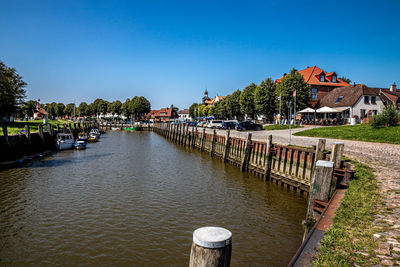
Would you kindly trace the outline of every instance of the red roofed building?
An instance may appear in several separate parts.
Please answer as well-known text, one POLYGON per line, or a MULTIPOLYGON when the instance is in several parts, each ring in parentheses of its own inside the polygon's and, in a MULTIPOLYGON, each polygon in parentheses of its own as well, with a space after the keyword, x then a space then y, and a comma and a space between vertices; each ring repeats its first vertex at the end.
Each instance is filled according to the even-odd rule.
MULTIPOLYGON (((310 102, 311 106, 315 107, 319 100, 320 100, 332 90, 338 87, 350 86, 350 84, 338 78, 336 72, 331 72, 329 73, 323 70, 316 66, 308 67, 305 69, 298 71, 303 77, 306 83, 310 85, 311 89, 310 94, 311 101, 310 102)), ((286 75, 285 73, 280 79, 276 80, 276 83, 279 83, 286 75)))
POLYGON ((170 108, 163 108, 159 110, 152 110, 146 115, 146 119, 151 119, 155 121, 170 121, 179 117, 176 111, 172 107, 170 108))

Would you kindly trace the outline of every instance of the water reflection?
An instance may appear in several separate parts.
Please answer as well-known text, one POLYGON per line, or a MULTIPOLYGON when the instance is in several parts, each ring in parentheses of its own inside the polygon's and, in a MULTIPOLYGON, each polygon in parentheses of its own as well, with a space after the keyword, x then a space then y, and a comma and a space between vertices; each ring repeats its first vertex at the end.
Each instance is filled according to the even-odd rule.
POLYGON ((22 168, 11 169, 0 172, 0 265, 22 265, 26 266, 49 265, 124 266, 129 265, 143 266, 166 265, 188 266, 192 231, 198 227, 209 225, 216 225, 228 228, 233 232, 233 245, 232 266, 285 265, 299 246, 302 234, 301 221, 305 216, 306 199, 301 195, 271 183, 265 182, 258 176, 240 172, 238 168, 197 151, 188 151, 171 143, 154 133, 128 133, 120 132, 106 134, 99 143, 93 144, 85 151, 64 151, 22 168))

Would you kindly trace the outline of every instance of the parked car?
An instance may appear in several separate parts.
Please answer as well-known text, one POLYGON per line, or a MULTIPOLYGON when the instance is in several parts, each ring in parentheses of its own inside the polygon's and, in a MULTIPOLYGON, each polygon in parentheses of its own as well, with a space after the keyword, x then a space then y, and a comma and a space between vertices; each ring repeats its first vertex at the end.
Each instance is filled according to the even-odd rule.
POLYGON ((218 128, 222 128, 222 122, 224 121, 220 120, 211 120, 207 125, 208 128, 212 128, 214 129, 218 128))
POLYGON ((200 123, 196 126, 201 127, 206 127, 207 126, 207 122, 205 121, 201 121, 203 122, 198 122, 200 123))
POLYGON ((222 129, 235 129, 237 124, 238 124, 238 121, 236 120, 230 120, 222 122, 222 129))
POLYGON ((253 123, 252 121, 242 121, 244 122, 239 122, 236 126, 236 130, 240 131, 243 130, 260 130, 262 129, 262 125, 253 123))

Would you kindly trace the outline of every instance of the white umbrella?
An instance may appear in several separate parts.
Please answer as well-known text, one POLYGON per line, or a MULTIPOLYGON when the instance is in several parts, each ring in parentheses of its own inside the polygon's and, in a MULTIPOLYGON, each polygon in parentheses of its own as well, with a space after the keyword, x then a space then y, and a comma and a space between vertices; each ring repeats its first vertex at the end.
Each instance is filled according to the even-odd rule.
POLYGON ((325 106, 316 110, 317 113, 335 113, 339 112, 339 111, 335 109, 330 107, 325 106))
POLYGON ((316 111, 314 109, 307 107, 309 108, 304 109, 298 112, 301 113, 313 113, 316 111))

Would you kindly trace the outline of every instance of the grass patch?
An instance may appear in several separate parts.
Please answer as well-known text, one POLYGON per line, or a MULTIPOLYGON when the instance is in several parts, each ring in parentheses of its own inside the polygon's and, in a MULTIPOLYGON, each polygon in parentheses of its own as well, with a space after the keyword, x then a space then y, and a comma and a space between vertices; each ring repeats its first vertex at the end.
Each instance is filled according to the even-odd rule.
MULTIPOLYGON (((12 135, 20 133, 20 131, 25 129, 25 125, 29 125, 30 129, 30 132, 36 132, 38 131, 38 127, 39 125, 43 125, 43 120, 31 120, 29 121, 17 121, 5 123, 1 123, 0 125, 2 126, 6 125, 8 130, 8 135, 12 135)), ((58 124, 70 123, 68 122, 70 121, 62 120, 48 120, 49 124, 53 126, 54 128, 58 124)), ((0 135, 3 135, 3 132, 1 128, 0 131, 0 135)))
MULTIPOLYGON (((279 125, 271 125, 263 126, 263 130, 280 130, 289 129, 289 125, 281 125, 277 124, 279 125)), ((292 125, 291 127, 292 129, 296 128, 300 128, 303 126, 296 125, 292 125)))
POLYGON ((374 250, 377 244, 373 237, 376 229, 373 225, 374 217, 378 210, 378 205, 381 201, 379 190, 375 176, 371 168, 363 164, 354 161, 355 167, 355 176, 349 187, 335 216, 333 226, 327 231, 325 236, 321 243, 321 250, 317 257, 313 262, 315 266, 353 266, 356 264, 362 266, 371 266, 380 262, 379 258, 375 257, 374 250), (360 252, 368 253, 363 256, 360 252))
POLYGON ((400 144, 400 125, 391 127, 373 128, 369 125, 364 124, 362 125, 344 126, 340 126, 317 128, 311 129, 299 132, 293 135, 299 136, 320 137, 339 139, 350 140, 362 141, 397 144, 400 144))

